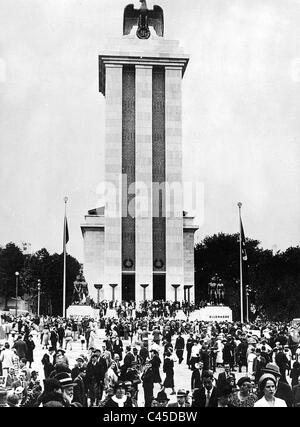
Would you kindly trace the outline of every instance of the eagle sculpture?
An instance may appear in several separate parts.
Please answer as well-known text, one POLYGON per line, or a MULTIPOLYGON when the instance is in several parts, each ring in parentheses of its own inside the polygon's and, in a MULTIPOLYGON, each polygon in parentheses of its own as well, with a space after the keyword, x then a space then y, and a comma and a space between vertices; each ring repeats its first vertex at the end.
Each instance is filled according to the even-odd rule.
POLYGON ((160 6, 154 5, 153 10, 149 10, 147 6, 146 0, 140 0, 141 4, 140 9, 135 9, 133 4, 127 5, 124 11, 123 31, 123 35, 129 35, 133 27, 134 26, 138 26, 137 33, 137 37, 141 39, 148 39, 151 35, 149 27, 153 27, 159 37, 164 37, 164 17, 163 10, 160 6))

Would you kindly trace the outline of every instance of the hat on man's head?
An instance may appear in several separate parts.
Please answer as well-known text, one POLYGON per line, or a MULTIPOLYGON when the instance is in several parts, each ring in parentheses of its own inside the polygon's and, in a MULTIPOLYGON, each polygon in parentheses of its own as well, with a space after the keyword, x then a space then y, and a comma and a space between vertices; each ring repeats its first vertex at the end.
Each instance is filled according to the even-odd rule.
POLYGON ((159 391, 161 392, 158 392, 156 399, 157 401, 161 403, 162 402, 171 400, 167 397, 167 394, 163 391, 159 391))
POLYGON ((55 377, 59 382, 62 388, 68 387, 71 386, 75 386, 72 379, 70 375, 66 373, 59 373, 61 374, 57 374, 55 377))
POLYGON ((187 394, 186 390, 183 389, 179 389, 177 392, 177 397, 186 397, 187 394))
POLYGON ((278 377, 281 377, 280 369, 279 368, 276 364, 272 363, 268 363, 264 369, 262 369, 262 373, 266 373, 271 374, 278 377))
POLYGON ((83 357, 80 356, 76 358, 76 361, 80 361, 84 362, 84 361, 83 357))

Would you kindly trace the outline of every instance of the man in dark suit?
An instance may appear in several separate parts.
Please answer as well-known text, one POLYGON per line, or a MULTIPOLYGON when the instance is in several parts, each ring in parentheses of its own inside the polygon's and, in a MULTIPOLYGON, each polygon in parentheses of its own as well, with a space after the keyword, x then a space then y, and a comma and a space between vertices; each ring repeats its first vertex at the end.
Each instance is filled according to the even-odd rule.
POLYGON ((195 366, 196 369, 192 372, 191 383, 191 390, 199 389, 202 385, 203 364, 203 363, 201 360, 200 362, 196 363, 195 366))
POLYGON ((255 382, 257 385, 260 377, 261 377, 262 373, 262 368, 263 370, 266 366, 267 362, 265 358, 261 355, 261 351, 258 347, 256 350, 256 357, 253 362, 253 374, 255 378, 255 382))
POLYGON ((126 346, 126 354, 124 358, 124 366, 126 366, 126 369, 130 368, 132 364, 132 363, 135 359, 135 358, 131 350, 131 348, 130 346, 126 346))
POLYGON ((228 385, 230 377, 234 377, 235 379, 235 375, 231 370, 229 363, 228 363, 224 365, 224 368, 226 370, 218 375, 217 384, 217 388, 218 396, 222 396, 223 394, 224 388, 225 390, 228 385))
POLYGON ((107 370, 107 365, 105 359, 101 355, 101 350, 95 350, 91 357, 91 359, 87 366, 86 373, 86 384, 87 384, 91 401, 91 405, 92 407, 95 401, 97 407, 100 400, 101 401, 103 393, 104 387, 104 380, 105 374, 107 370))
POLYGON ((181 336, 181 332, 179 332, 176 341, 175 345, 176 355, 178 359, 179 363, 180 364, 181 364, 183 359, 183 355, 185 344, 184 338, 181 336))
POLYGON ((185 390, 180 389, 177 393, 177 401, 176 403, 172 403, 168 404, 168 407, 176 407, 185 408, 190 407, 190 404, 186 401, 187 397, 187 393, 185 390))
POLYGON ((282 346, 280 346, 279 350, 275 358, 275 362, 279 368, 281 375, 280 381, 287 383, 286 376, 286 372, 289 366, 289 362, 284 352, 284 350, 282 346))
POLYGON ((189 339, 188 337, 186 344, 187 356, 186 364, 191 368, 190 358, 191 354, 191 350, 193 346, 194 342, 193 333, 190 333, 189 339))
POLYGON ((217 390, 215 386, 214 388, 213 382, 214 378, 213 377, 213 373, 210 371, 204 371, 202 376, 203 380, 203 384, 201 388, 194 391, 193 396, 193 407, 218 407, 218 399, 217 390))
POLYGON ((229 336, 224 346, 223 351, 223 356, 224 364, 229 364, 232 370, 233 370, 234 366, 234 361, 235 347, 236 347, 233 339, 229 336))
POLYGON ((15 348, 17 352, 17 354, 20 359, 25 358, 26 358, 28 349, 25 341, 22 340, 22 336, 20 335, 19 335, 12 348, 15 348))

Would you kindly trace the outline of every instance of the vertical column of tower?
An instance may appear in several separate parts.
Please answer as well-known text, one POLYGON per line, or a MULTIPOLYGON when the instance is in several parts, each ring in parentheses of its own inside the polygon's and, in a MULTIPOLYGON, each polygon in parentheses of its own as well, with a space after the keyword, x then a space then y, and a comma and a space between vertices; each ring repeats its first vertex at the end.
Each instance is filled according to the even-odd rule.
POLYGON ((175 294, 172 284, 181 285, 177 290, 177 297, 178 301, 183 300, 184 292, 183 288, 184 284, 183 261, 183 217, 182 172, 182 99, 181 92, 182 70, 181 68, 166 67, 165 83, 166 87, 166 187, 166 201, 167 205, 166 232, 166 300, 174 300, 175 294))
POLYGON ((152 66, 146 66, 136 65, 136 196, 135 200, 136 214, 136 282, 136 300, 143 300, 143 290, 140 285, 143 284, 149 284, 147 291, 147 299, 152 299, 152 279, 153 265, 152 242, 152 66))
POLYGON ((110 300, 112 299, 112 290, 109 284, 114 284, 118 285, 115 289, 115 300, 121 301, 121 250, 122 233, 121 222, 121 196, 122 158, 122 66, 118 65, 106 65, 106 138, 105 161, 105 178, 107 186, 105 210, 105 230, 104 257, 105 293, 105 297, 110 300))

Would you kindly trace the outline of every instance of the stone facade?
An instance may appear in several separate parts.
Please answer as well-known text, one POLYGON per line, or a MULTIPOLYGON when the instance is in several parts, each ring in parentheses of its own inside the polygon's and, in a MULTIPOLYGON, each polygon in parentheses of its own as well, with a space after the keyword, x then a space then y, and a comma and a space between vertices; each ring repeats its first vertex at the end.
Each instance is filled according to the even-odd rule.
POLYGON ((193 224, 193 219, 183 216, 182 172, 182 79, 189 60, 176 41, 169 41, 152 33, 148 40, 137 39, 135 27, 130 35, 109 42, 109 48, 99 56, 99 72, 100 92, 106 97, 106 126, 105 179, 107 187, 105 209, 103 213, 86 216, 85 223, 81 226, 84 239, 84 274, 89 285, 90 295, 97 301, 97 292, 93 284, 103 284, 99 299, 131 300, 142 301, 146 292, 146 298, 173 300, 194 299, 194 234, 197 229, 193 224))

